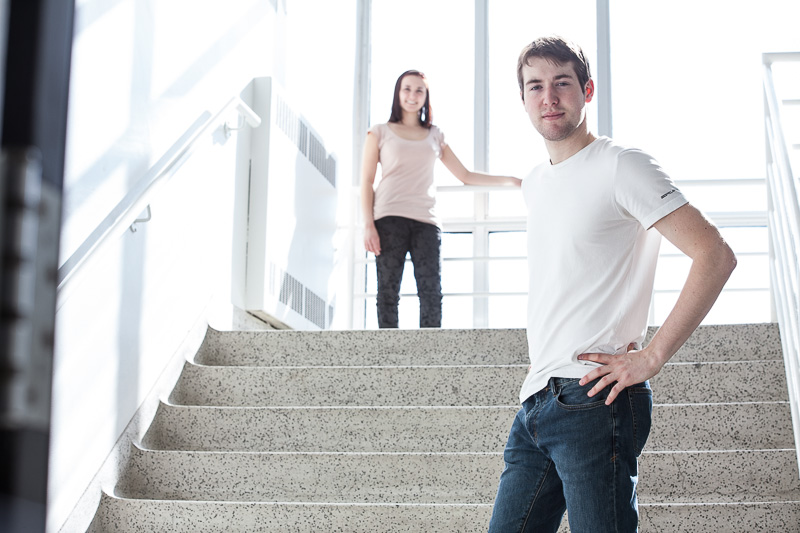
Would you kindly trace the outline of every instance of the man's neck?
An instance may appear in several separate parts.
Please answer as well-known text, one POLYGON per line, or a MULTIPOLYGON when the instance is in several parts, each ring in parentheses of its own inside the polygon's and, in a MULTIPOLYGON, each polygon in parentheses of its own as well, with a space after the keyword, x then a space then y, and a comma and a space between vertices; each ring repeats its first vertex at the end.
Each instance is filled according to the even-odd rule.
POLYGON ((570 136, 560 141, 549 141, 545 140, 546 147, 549 155, 551 164, 554 165, 562 162, 568 159, 593 142, 597 137, 589 131, 578 129, 570 136))

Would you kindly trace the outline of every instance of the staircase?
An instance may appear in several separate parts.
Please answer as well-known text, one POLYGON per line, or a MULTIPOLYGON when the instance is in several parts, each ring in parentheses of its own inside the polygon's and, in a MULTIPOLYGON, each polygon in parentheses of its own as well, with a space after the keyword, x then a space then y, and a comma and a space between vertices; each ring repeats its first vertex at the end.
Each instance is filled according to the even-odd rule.
MULTIPOLYGON (((89 531, 282 532, 486 532, 502 463, 502 449, 517 407, 517 393, 528 366, 523 330, 404 330, 316 332, 275 331, 221 332, 210 329, 194 361, 188 362, 169 400, 162 403, 150 428, 122 471, 114 494, 104 494, 89 531)), ((800 532, 800 484, 777 325, 702 326, 654 380, 654 429, 640 463, 642 532, 800 532)), ((565 520, 560 531, 570 531, 565 520)))

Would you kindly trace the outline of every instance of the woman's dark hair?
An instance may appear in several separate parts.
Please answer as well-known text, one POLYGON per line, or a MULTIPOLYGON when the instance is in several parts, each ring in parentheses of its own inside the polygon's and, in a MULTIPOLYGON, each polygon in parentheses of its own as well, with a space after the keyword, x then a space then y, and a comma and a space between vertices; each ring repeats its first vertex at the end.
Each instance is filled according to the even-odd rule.
MULTIPOLYGON (((417 76, 423 79, 428 90, 427 80, 423 72, 415 70, 408 70, 399 76, 396 82, 390 119, 389 120, 390 123, 402 122, 402 109, 400 103, 400 91, 403 78, 407 76, 417 76)), ((430 103, 430 91, 426 90, 426 98, 422 108, 419 114, 419 122, 422 127, 429 129, 432 125, 432 109, 430 103)))

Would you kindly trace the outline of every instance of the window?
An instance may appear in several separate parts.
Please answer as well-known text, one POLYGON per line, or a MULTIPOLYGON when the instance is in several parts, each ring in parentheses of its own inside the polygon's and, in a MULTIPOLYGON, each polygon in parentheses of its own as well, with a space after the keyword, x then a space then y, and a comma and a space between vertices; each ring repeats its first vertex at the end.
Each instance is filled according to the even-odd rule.
MULTIPOLYGON (((596 71, 596 25, 595 18, 596 0, 572 0, 568 2, 489 2, 489 71, 490 75, 489 98, 489 167, 492 172, 523 177, 537 164, 547 159, 547 154, 541 137, 536 133, 523 108, 516 73, 518 56, 523 47, 541 35, 558 34, 574 41, 582 47, 589 60, 593 76, 596 71)), ((596 104, 589 104, 587 114, 590 128, 596 132, 597 117, 596 104)))
MULTIPOLYGON (((590 130, 597 132, 599 97, 612 88, 613 136, 618 142, 643 148, 657 158, 695 204, 712 217, 719 215, 723 233, 737 253, 740 264, 705 323, 715 323, 771 320, 766 223, 761 221, 765 213, 763 115, 760 53, 797 49, 795 23, 800 17, 800 3, 784 0, 765 0, 757 11, 718 0, 699 4, 685 0, 668 3, 645 3, 632 0, 610 2, 612 79, 609 87, 596 86, 596 99, 586 108, 590 130), (726 12, 726 24, 717 24, 718 12, 726 12)), ((525 1, 488 2, 487 60, 489 68, 489 106, 475 102, 475 4, 454 0, 411 0, 403 3, 373 2, 371 123, 388 120, 394 84, 400 73, 414 67, 429 77, 435 123, 441 127, 454 152, 468 168, 473 168, 473 132, 485 112, 488 117, 488 172, 525 177, 536 164, 547 159, 544 144, 530 123, 521 103, 515 65, 521 48, 538 36, 556 33, 578 42, 587 55, 596 83, 598 79, 596 0, 545 3, 525 1), (420 29, 410 36, 408 28, 420 29)), ((527 275, 524 223, 525 207, 521 194, 504 191, 478 192, 439 190, 437 208, 443 223, 443 327, 525 327, 527 275)), ((659 325, 673 306, 689 268, 689 260, 665 242, 656 277, 656 289, 650 320, 659 325)), ((401 300, 401 327, 417 327, 418 313, 412 269, 408 266, 401 291, 408 295, 401 300)), ((375 327, 374 292, 376 286, 373 262, 366 277, 366 327, 375 327)), ((439 187, 460 184, 438 163, 435 180, 439 187)))

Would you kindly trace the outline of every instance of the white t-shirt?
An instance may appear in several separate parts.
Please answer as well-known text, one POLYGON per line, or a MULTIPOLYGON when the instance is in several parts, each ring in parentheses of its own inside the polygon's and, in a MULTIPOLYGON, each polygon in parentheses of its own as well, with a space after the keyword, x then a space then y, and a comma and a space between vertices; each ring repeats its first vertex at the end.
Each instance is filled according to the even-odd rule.
POLYGON ((688 201, 653 158, 642 151, 618 146, 608 137, 601 137, 565 161, 553 166, 548 162, 538 166, 523 181, 522 188, 528 211, 529 304, 527 332, 531 367, 520 392, 520 403, 543 388, 550 377, 581 378, 598 364, 576 360, 581 353, 624 353, 631 342, 639 344, 644 340, 661 235, 650 226, 688 201))
POLYGON ((426 138, 419 140, 404 139, 396 134, 388 124, 378 124, 369 129, 369 134, 375 135, 378 143, 381 178, 374 193, 373 216, 375 221, 386 216, 399 216, 439 226, 440 222, 435 213, 434 164, 441 156, 446 143, 442 132, 437 126, 432 125, 426 138))

